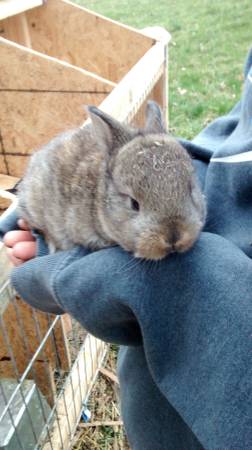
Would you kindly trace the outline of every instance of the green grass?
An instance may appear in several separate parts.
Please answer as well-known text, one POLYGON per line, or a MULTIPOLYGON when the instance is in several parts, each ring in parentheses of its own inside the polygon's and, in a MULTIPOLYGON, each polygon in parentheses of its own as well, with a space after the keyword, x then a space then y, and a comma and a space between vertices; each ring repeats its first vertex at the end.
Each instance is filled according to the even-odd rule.
POLYGON ((136 2, 132 0, 76 0, 77 3, 121 22, 140 29, 147 26, 158 25, 165 27, 172 34, 172 41, 170 45, 169 82, 169 96, 170 126, 174 134, 189 138, 193 137, 204 126, 215 117, 226 113, 233 105, 239 97, 242 83, 243 62, 252 41, 251 23, 252 11, 252 0, 241 0, 237 2, 230 0, 161 0, 152 2, 145 0, 140 0, 136 2))

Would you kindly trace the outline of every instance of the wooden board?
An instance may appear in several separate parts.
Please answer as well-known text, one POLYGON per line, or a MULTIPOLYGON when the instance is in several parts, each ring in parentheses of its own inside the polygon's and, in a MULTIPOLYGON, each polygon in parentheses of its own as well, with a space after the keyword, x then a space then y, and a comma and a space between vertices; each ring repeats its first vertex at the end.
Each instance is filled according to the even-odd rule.
MULTIPOLYGON (((12 174, 16 176, 17 177, 22 177, 24 173, 28 160, 27 158, 31 155, 29 154, 25 155, 25 156, 21 154, 15 155, 14 153, 13 155, 8 153, 8 154, 3 157, 2 160, 3 161, 2 165, 0 164, 0 173, 7 174, 12 174)), ((0 156, 0 161, 1 163, 1 154, 0 156)))
MULTIPOLYGON (((52 367, 49 362, 41 361, 35 361, 32 370, 28 373, 27 379, 33 379, 40 391, 45 397, 47 401, 51 407, 54 405, 56 388, 54 380, 52 367)), ((0 379, 3 378, 3 379, 10 378, 16 380, 17 378, 13 365, 11 361, 3 358, 0 362, 0 379)))
POLYGON ((27 0, 23 1, 19 0, 1 0, 0 3, 0 20, 4 19, 11 16, 15 15, 32 8, 39 6, 43 4, 43 0, 27 0))
MULTIPOLYGON (((164 57, 166 46, 163 42, 157 42, 135 65, 127 74, 105 100, 101 103, 100 108, 112 115, 121 121, 129 121, 134 117, 145 101, 154 87, 160 82, 161 89, 165 89, 166 77, 164 74, 166 61, 164 57)), ((161 107, 165 107, 163 95, 162 98, 158 92, 158 100, 161 101, 161 107)))
MULTIPOLYGON (((40 312, 32 312, 32 308, 20 300, 17 303, 17 308, 15 308, 13 303, 9 303, 2 314, 0 332, 0 377, 6 377, 10 376, 14 378, 22 375, 46 333, 49 327, 48 316, 40 312), (15 366, 13 365, 12 356, 15 360, 15 366), (35 325, 34 318, 36 317, 37 325, 35 325), (19 326, 22 325, 22 330, 19 326)), ((54 379, 54 370, 69 371, 71 367, 70 357, 67 340, 62 326, 63 322, 59 318, 54 327, 54 332, 48 338, 44 346, 34 361, 30 370, 26 377, 34 380, 43 394, 46 396, 48 403, 53 406, 56 389, 54 379)))
MULTIPOLYGON (((13 188, 17 183, 19 180, 19 178, 10 176, 7 176, 0 173, 0 190, 2 189, 4 190, 13 188)), ((1 196, 1 191, 0 194, 1 196)))
MULTIPOLYGON (((151 37, 145 35, 140 32, 82 8, 67 1, 59 0, 47 0, 46 4, 38 8, 31 10, 26 13, 32 48, 46 54, 68 62, 76 66, 81 67, 112 81, 117 82, 122 78, 155 42, 151 37)), ((11 24, 3 24, 4 32, 3 36, 8 38, 11 24)))
POLYGON ((52 446, 54 450, 69 450, 70 441, 78 424, 81 413, 83 409, 84 402, 89 394, 97 375, 99 369, 103 360, 107 347, 105 343, 88 334, 87 336, 84 345, 80 351, 70 374, 64 386, 64 391, 58 400, 56 408, 57 414, 55 418, 54 423, 51 429, 51 443, 46 441, 41 450, 51 450, 52 446))
POLYGON ((6 19, 5 18, 4 24, 5 24, 3 28, 3 22, 4 21, 0 22, 0 31, 2 36, 4 33, 4 28, 8 29, 8 39, 11 40, 18 42, 20 44, 25 46, 29 48, 31 47, 31 43, 28 24, 27 22, 26 13, 22 13, 6 19))
MULTIPOLYGON (((15 195, 0 188, 0 212, 1 218, 2 218, 16 208, 17 203, 17 199, 15 195)), ((1 242, 0 244, 0 249, 1 247, 1 242)), ((1 266, 1 262, 0 260, 0 264, 1 266)))
POLYGON ((7 281, 9 276, 9 274, 13 266, 12 265, 6 253, 6 249, 2 242, 0 242, 0 315, 2 315, 5 311, 8 306, 10 299, 13 295, 13 289, 9 286, 11 285, 7 285, 7 281))
POLYGON ((0 163, 0 172, 18 177, 22 175, 27 162, 26 155, 30 154, 33 150, 46 143, 59 132, 81 125, 86 117, 83 106, 87 104, 99 105, 114 88, 114 84, 88 72, 34 51, 0 38, 0 135, 2 159, 0 163))
POLYGON ((6 169, 6 163, 5 158, 2 152, 3 152, 3 150, 0 144, 0 173, 4 173, 4 174, 8 173, 6 169))
POLYGON ((15 177, 7 176, 0 173, 0 215, 2 215, 4 211, 12 205, 16 200, 15 196, 11 193, 5 190, 13 188, 15 186, 19 179, 15 177))
POLYGON ((150 100, 155 100, 162 108, 163 115, 164 121, 168 129, 168 122, 166 98, 166 88, 165 90, 166 82, 166 78, 163 74, 161 76, 150 91, 132 119, 135 125, 141 127, 145 125, 145 117, 147 102, 150 100))
POLYGON ((1 67, 0 78, 1 84, 0 86, 1 92, 7 90, 20 90, 47 91, 84 93, 88 92, 95 93, 104 92, 108 94, 116 84, 79 67, 74 66, 69 63, 62 61, 17 44, 0 36, 0 45, 1 67))
POLYGON ((1 196, 1 192, 0 194, 0 215, 2 215, 2 214, 6 209, 10 207, 12 203, 11 199, 1 196))
MULTIPOLYGON (((5 333, 1 326, 0 333, 0 360, 4 358, 11 358, 10 351, 8 344, 9 343, 16 361, 17 368, 20 374, 22 374, 31 358, 37 349, 41 341, 49 328, 48 316, 41 312, 32 310, 32 308, 21 300, 17 299, 16 303, 10 302, 2 315, 5 333)), ((60 363, 63 370, 69 369, 70 365, 70 360, 65 335, 60 322, 55 325, 54 331, 56 335, 55 341, 52 335, 48 338, 46 344, 37 357, 38 360, 44 361, 49 360, 54 369, 60 363), (55 350, 57 350, 57 355, 55 350)))
POLYGON ((87 117, 84 107, 85 104, 90 104, 99 105, 106 96, 105 94, 70 94, 58 92, 2 92, 0 95, 2 101, 0 111, 1 132, 4 147, 5 163, 9 169, 9 174, 19 178, 22 174, 19 170, 20 159, 12 160, 8 157, 12 155, 22 156, 28 155, 37 148, 47 143, 56 135, 61 132, 66 131, 81 125, 87 117))

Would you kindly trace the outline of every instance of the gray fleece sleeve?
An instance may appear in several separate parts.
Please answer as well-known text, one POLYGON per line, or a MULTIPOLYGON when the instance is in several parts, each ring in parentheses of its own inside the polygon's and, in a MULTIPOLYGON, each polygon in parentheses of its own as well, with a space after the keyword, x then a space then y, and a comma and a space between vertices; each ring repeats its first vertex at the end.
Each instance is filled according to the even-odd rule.
MULTIPOLYGON (((107 256, 118 267, 117 255, 123 253, 119 248, 90 253, 82 247, 77 247, 67 252, 61 251, 54 254, 35 258, 18 267, 13 269, 11 277, 12 284, 24 300, 32 306, 43 311, 58 314, 69 313, 83 325, 92 334, 106 341, 124 345, 137 345, 141 343, 141 333, 134 315, 129 307, 125 304, 118 288, 121 282, 117 275, 111 278, 110 268, 107 262, 107 256), (116 293, 113 287, 112 278, 116 285, 116 293)), ((126 259, 132 259, 124 251, 126 259)))

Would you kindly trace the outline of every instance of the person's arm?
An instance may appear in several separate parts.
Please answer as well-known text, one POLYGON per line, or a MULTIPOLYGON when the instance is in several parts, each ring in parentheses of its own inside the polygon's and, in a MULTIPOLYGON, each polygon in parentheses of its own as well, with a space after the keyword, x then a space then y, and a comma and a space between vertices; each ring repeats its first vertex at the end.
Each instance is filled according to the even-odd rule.
MULTIPOLYGON (((110 272, 106 278, 105 270, 100 270, 95 268, 97 252, 94 257, 90 254, 92 261, 86 260, 90 252, 82 247, 77 247, 67 252, 58 252, 52 255, 46 254, 46 246, 41 236, 37 236, 40 242, 36 241, 33 234, 24 221, 18 221, 19 229, 7 232, 4 236, 4 240, 10 259, 16 267, 12 272, 11 277, 12 283, 24 300, 34 307, 43 311, 58 314, 68 312, 74 317, 86 328, 96 336, 108 341, 121 344, 131 344, 136 345, 141 343, 141 334, 137 323, 131 309, 115 297, 115 301, 107 301, 106 282, 109 278, 110 272), (93 276, 96 270, 98 270, 97 276, 93 276), (90 273, 92 273, 92 282, 90 282, 90 273)), ((104 259, 104 265, 109 268, 104 259)), ((116 277, 113 281, 117 281, 116 277)))
MULTIPOLYGON (((141 343, 141 334, 133 312, 123 297, 118 296, 118 291, 121 281, 119 276, 120 265, 118 253, 122 252, 119 248, 115 249, 103 250, 89 254, 87 250, 82 247, 76 247, 69 251, 60 251, 54 254, 32 259, 13 270, 11 276, 12 284, 24 300, 34 307, 44 311, 59 314, 66 312, 70 313, 77 320, 90 332, 103 340, 126 345, 137 345, 141 343), (116 287, 113 297, 113 282, 116 287), (115 266, 117 271, 112 276, 115 266)), ((124 252, 122 265, 132 263, 132 258, 124 252)), ((131 282, 127 279, 126 286, 131 282)), ((123 279, 125 284, 125 275, 123 279)))

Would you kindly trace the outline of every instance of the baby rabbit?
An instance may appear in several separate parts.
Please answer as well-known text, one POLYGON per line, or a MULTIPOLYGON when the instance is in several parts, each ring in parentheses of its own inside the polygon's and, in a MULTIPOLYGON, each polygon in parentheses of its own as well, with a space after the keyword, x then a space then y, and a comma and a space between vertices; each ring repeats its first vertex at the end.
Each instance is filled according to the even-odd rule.
POLYGON ((146 125, 144 129, 137 129, 121 123, 94 106, 87 107, 92 122, 85 126, 58 136, 31 157, 25 176, 19 186, 19 215, 33 228, 40 230, 45 236, 51 250, 68 249, 79 243, 94 250, 117 244, 137 257, 153 260, 158 260, 173 252, 184 252, 191 248, 198 237, 205 220, 205 201, 197 183, 191 159, 185 149, 174 139, 166 133, 159 106, 151 100, 146 107, 146 125))

